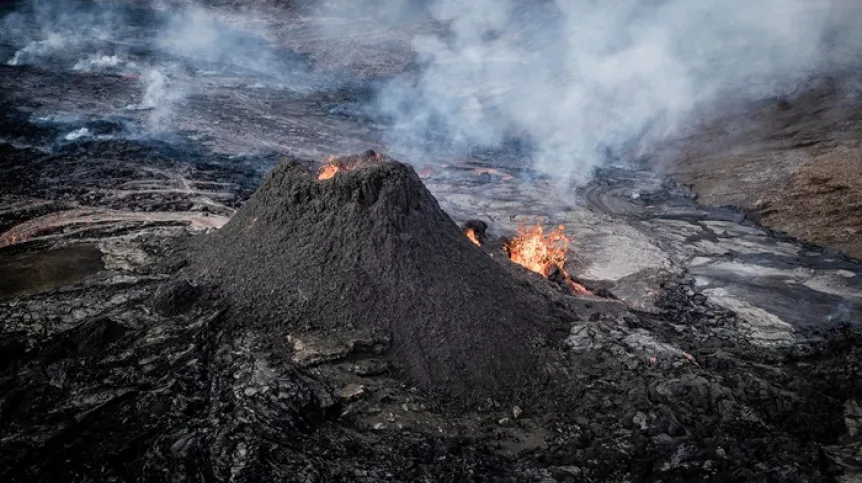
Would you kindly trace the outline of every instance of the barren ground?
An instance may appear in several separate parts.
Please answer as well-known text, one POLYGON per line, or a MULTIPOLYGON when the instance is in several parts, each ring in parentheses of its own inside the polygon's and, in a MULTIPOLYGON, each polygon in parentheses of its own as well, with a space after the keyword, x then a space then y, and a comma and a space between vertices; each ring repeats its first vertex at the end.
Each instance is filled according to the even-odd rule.
POLYGON ((731 205, 744 209, 765 226, 813 243, 838 249, 856 257, 862 256, 862 125, 862 101, 849 84, 852 78, 841 81, 832 80, 790 98, 770 100, 761 106, 738 111, 719 119, 694 127, 689 135, 674 143, 673 149, 656 158, 656 163, 678 179, 692 185, 704 204, 731 205))

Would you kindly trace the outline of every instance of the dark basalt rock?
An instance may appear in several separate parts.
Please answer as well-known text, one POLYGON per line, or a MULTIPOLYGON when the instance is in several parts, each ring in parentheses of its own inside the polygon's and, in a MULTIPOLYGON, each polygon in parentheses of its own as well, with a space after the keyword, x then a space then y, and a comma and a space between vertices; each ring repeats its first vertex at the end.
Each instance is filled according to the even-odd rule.
POLYGON ((188 311, 194 304, 201 295, 201 290, 197 287, 184 280, 180 280, 163 285, 158 289, 154 295, 152 302, 153 309, 160 315, 168 317, 182 314, 188 311))
MULTIPOLYGON (((334 178, 320 181, 301 164, 285 160, 271 172, 260 188, 222 230, 193 240, 191 276, 214 283, 233 308, 232 319, 276 346, 294 331, 385 330, 392 336, 391 359, 412 382, 443 401, 470 406, 486 398, 504 401, 519 400, 543 381, 539 353, 534 346, 535 339, 547 337, 560 314, 553 313, 551 305, 471 242, 441 208, 411 167, 369 152, 336 162, 360 167, 338 173, 334 178)), ((287 357, 289 348, 273 348, 287 357)))
POLYGON ((110 318, 102 318, 85 322, 67 332, 64 337, 46 345, 42 356, 47 364, 72 358, 81 358, 92 357, 97 355, 122 338, 128 329, 110 318))

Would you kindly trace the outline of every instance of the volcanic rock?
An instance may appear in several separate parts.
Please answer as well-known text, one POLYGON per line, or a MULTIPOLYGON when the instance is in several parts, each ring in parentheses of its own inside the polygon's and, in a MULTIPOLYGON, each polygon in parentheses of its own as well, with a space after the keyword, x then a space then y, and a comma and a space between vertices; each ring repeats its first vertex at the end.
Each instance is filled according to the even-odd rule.
POLYGON ((348 330, 386 330, 391 336, 390 359, 411 382, 447 403, 465 406, 489 397, 499 401, 520 399, 543 380, 535 341, 546 338, 554 321, 549 302, 471 242, 441 208, 411 167, 371 152, 349 158, 356 166, 322 182, 307 168, 295 161, 284 161, 272 170, 260 188, 222 230, 194 239, 191 266, 194 276, 213 284, 232 308, 232 319, 245 329, 257 331, 272 352, 289 360, 288 335, 303 331, 331 333, 348 330))

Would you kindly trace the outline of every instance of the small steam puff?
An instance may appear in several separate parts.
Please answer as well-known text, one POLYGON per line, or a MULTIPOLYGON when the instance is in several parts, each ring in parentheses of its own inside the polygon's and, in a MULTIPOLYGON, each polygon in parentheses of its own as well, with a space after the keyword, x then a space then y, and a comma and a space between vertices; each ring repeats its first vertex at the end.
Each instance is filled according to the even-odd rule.
POLYGON ((466 152, 478 146, 499 147, 511 137, 531 140, 535 167, 566 181, 586 181, 594 169, 611 155, 637 156, 655 142, 675 134, 694 115, 707 115, 728 98, 747 100, 782 94, 847 59, 834 59, 835 52, 859 52, 862 36, 851 34, 853 22, 837 23, 836 2, 810 2, 806 0, 607 0, 561 0, 530 2, 511 0, 435 0, 429 12, 448 28, 442 33, 417 37, 412 44, 422 68, 417 80, 405 77, 388 83, 378 93, 378 110, 392 125, 387 141, 396 149, 421 152, 441 145, 450 152, 466 152))
POLYGON ((145 84, 144 92, 140 103, 127 106, 128 110, 144 110, 155 109, 170 101, 175 97, 170 90, 170 83, 167 77, 163 73, 156 69, 150 69, 141 77, 145 84))
POLYGON ((144 84, 144 88, 141 100, 138 104, 132 104, 125 107, 129 110, 149 111, 147 122, 150 128, 158 130, 175 114, 174 110, 175 104, 183 99, 187 94, 186 89, 157 69, 152 68, 144 72, 141 78, 144 84))
POLYGON ((73 66, 73 70, 85 72, 99 72, 108 69, 118 67, 122 62, 119 56, 115 55, 108 56, 106 55, 96 55, 79 61, 73 66))
POLYGON ((11 59, 7 61, 7 65, 12 66, 22 66, 31 63, 44 56, 49 55, 64 48, 70 43, 70 39, 60 34, 54 33, 50 33, 45 39, 31 42, 16 52, 11 59))
POLYGON ((67 141, 75 141, 82 138, 91 136, 91 133, 89 129, 84 127, 71 132, 67 134, 64 138, 67 141))
POLYGON ((158 106, 160 102, 169 98, 169 94, 168 89, 169 85, 167 77, 158 70, 149 70, 145 76, 145 80, 147 84, 141 105, 141 108, 145 109, 154 108, 158 106))

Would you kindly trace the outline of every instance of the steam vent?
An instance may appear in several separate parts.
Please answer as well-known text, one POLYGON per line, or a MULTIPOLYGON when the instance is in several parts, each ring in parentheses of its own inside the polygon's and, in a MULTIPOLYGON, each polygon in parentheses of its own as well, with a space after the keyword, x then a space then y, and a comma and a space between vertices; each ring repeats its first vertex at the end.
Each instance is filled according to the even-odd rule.
POLYGON ((339 160, 339 166, 353 166, 323 180, 298 162, 284 161, 273 169, 260 188, 224 228, 195 240, 194 263, 204 279, 214 284, 232 308, 234 323, 257 330, 276 353, 289 354, 288 335, 299 332, 331 332, 355 330, 380 330, 392 336, 388 356, 408 380, 443 402, 470 405, 484 399, 517 400, 542 379, 533 343, 548 331, 549 303, 476 246, 443 211, 411 167, 370 151, 339 160))

